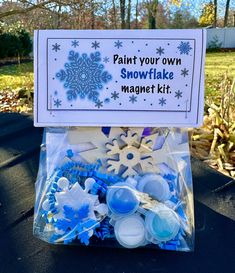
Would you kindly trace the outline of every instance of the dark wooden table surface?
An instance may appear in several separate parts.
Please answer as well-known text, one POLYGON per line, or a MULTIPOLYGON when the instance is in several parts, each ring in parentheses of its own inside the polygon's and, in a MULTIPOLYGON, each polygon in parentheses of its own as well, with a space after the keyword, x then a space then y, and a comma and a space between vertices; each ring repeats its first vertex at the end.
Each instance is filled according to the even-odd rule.
POLYGON ((213 170, 197 160, 192 158, 192 165, 194 185, 196 229, 195 252, 191 253, 172 252, 146 249, 140 249, 132 250, 88 247, 60 246, 50 245, 33 237, 32 232, 34 197, 34 184, 38 170, 39 150, 42 134, 42 129, 34 128, 32 122, 32 116, 17 114, 7 114, 1 113, 0 118, 0 228, 0 273, 46 273, 75 272, 84 273, 88 272, 109 273, 139 273, 160 272, 164 273, 173 272, 185 272, 226 273, 235 272, 235 187, 233 183, 229 183, 230 179, 213 170))

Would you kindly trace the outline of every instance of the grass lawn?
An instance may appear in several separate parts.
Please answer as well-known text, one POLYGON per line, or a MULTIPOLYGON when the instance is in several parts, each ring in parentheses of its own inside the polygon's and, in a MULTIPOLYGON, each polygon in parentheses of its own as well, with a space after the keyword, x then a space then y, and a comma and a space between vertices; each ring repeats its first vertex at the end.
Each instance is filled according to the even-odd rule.
POLYGON ((30 62, 29 63, 25 63, 18 65, 19 64, 0 67, 0 91, 6 89, 10 90, 8 89, 14 90, 20 88, 24 88, 33 89, 33 64, 34 63, 30 62))
POLYGON ((217 95, 219 85, 224 76, 226 72, 228 73, 228 77, 232 80, 235 76, 235 52, 226 52, 224 53, 207 53, 206 56, 205 77, 205 87, 206 95, 217 95))
MULTIPOLYGON (((218 91, 218 87, 226 71, 231 79, 235 76, 235 52, 227 52, 223 53, 206 53, 206 66, 205 70, 206 88, 206 95, 216 95, 218 91)), ((16 65, 4 66, 0 68, 0 91, 4 89, 12 89, 12 90, 25 87, 28 89, 33 89, 33 63, 32 62, 26 63, 20 65, 16 65)))

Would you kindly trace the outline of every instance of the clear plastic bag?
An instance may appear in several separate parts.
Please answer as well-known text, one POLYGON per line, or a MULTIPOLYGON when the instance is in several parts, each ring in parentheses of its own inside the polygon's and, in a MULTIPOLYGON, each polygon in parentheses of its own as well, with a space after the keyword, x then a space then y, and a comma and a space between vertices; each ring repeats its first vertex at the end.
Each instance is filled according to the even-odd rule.
POLYGON ((46 128, 41 149, 40 164, 36 187, 36 195, 34 225, 34 234, 41 239, 54 244, 78 244, 133 248, 140 247, 150 247, 170 250, 187 251, 192 251, 194 243, 194 221, 192 180, 187 131, 180 129, 156 128, 135 128, 101 127, 91 128, 85 127, 73 128, 46 128))

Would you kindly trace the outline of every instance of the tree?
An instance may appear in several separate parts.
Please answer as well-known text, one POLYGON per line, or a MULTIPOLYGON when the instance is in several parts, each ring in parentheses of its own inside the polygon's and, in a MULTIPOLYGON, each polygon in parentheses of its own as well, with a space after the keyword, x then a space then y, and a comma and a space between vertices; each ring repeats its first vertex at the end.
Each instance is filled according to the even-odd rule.
POLYGON ((224 19, 224 27, 226 27, 228 23, 229 9, 230 4, 230 0, 226 0, 226 5, 224 19))
POLYGON ((217 3, 218 5, 217 0, 214 0, 214 15, 213 26, 216 27, 217 25, 217 3))
POLYGON ((138 27, 138 17, 139 13, 138 8, 139 8, 139 4, 138 0, 136 0, 135 11, 135 29, 139 28, 138 27))
POLYGON ((120 0, 120 8, 121 24, 121 28, 124 29, 125 29, 126 25, 125 19, 126 13, 126 4, 125 0, 120 0))
POLYGON ((146 1, 146 5, 148 13, 148 23, 149 29, 156 29, 157 26, 156 25, 157 10, 158 6, 158 0, 152 0, 150 1, 146 1))
POLYGON ((173 28, 179 29, 186 28, 194 28, 198 26, 198 23, 196 19, 188 10, 184 9, 179 9, 174 13, 170 22, 170 27, 173 28))
POLYGON ((128 6, 127 13, 126 28, 129 29, 131 28, 131 0, 128 0, 128 6))
POLYGON ((113 16, 114 28, 117 29, 117 14, 115 0, 112 0, 112 4, 113 16))
POLYGON ((214 13, 215 12, 214 5, 211 1, 210 3, 204 5, 204 7, 203 7, 201 16, 199 18, 199 25, 202 26, 208 26, 213 25, 215 16, 214 13))

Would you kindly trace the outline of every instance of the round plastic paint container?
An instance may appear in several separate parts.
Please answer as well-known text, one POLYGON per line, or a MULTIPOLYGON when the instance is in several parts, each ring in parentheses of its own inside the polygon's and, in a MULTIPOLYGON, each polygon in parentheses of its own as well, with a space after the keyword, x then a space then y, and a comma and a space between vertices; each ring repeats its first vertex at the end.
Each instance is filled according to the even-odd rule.
POLYGON ((136 196, 135 194, 135 190, 136 190, 133 186, 129 184, 124 182, 120 182, 115 184, 111 187, 108 189, 106 199, 107 204, 111 212, 116 215, 120 216, 124 216, 132 214, 136 211, 139 205, 139 201, 136 196))
POLYGON ((133 215, 121 218, 117 221, 116 222, 114 226, 114 230, 116 238, 119 243, 126 248, 135 248, 145 244, 146 240, 145 239, 145 228, 144 221, 140 215, 135 214, 133 215))
POLYGON ((161 202, 168 200, 170 198, 171 194, 169 186, 166 180, 165 180, 159 175, 151 174, 147 174, 140 179, 137 186, 137 189, 141 192, 147 193, 152 198, 161 202))
POLYGON ((150 211, 146 214, 145 223, 146 228, 149 234, 155 239, 160 242, 163 242, 168 241, 174 238, 178 233, 180 228, 180 224, 179 219, 177 215, 173 210, 162 204, 158 204, 154 209, 154 211, 150 211))

